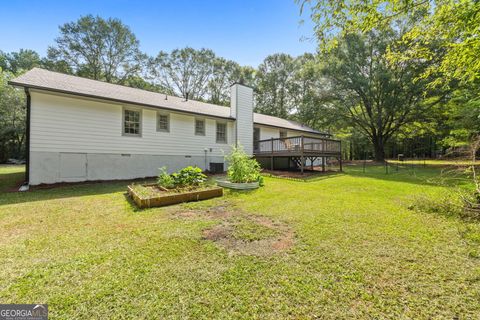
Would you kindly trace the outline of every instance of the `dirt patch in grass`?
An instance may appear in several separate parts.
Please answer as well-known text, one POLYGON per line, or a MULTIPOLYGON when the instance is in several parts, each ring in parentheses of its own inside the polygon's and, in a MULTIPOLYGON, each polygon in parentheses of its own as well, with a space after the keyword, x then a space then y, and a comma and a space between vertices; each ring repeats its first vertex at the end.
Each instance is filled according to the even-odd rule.
POLYGON ((230 206, 225 201, 217 205, 206 209, 186 210, 181 210, 173 213, 173 217, 187 219, 205 219, 220 220, 220 223, 212 227, 203 230, 202 239, 215 242, 219 246, 227 250, 230 255, 242 254, 240 255, 267 256, 286 251, 290 249, 294 244, 295 240, 295 235, 289 226, 284 223, 273 220, 267 217, 247 214, 242 211, 230 206))
POLYGON ((203 239, 212 241, 227 250, 229 254, 233 255, 238 254, 260 256, 267 256, 286 251, 292 247, 294 243, 294 233, 287 225, 277 222, 265 217, 241 214, 239 215, 233 215, 225 219, 221 223, 203 231, 203 239))
POLYGON ((226 201, 221 201, 219 204, 205 208, 199 209, 186 209, 182 208, 181 210, 176 210, 172 212, 172 217, 177 218, 189 218, 193 219, 197 218, 216 219, 225 219, 235 214, 239 214, 237 209, 231 207, 226 201))

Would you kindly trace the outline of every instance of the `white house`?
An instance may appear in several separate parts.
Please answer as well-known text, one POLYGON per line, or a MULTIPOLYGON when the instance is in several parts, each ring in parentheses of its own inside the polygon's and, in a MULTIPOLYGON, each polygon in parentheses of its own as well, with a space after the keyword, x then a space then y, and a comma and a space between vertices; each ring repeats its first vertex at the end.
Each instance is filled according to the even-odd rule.
POLYGON ((253 112, 253 89, 239 83, 231 85, 231 107, 220 106, 147 91, 34 68, 10 82, 14 86, 24 88, 27 96, 27 167, 26 180, 31 186, 46 183, 125 179, 157 176, 159 167, 167 167, 170 172, 189 165, 194 165, 206 170, 222 170, 224 163, 224 155, 229 152, 231 145, 241 144, 248 154, 254 154, 254 147, 267 152, 268 146, 260 140, 301 136, 316 138, 326 138, 325 134, 295 122, 253 112))

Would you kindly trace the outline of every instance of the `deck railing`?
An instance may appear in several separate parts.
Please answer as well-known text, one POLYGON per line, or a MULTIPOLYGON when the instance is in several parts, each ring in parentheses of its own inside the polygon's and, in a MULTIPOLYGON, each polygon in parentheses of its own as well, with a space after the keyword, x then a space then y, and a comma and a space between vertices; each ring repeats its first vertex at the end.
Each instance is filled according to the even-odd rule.
POLYGON ((296 137, 280 138, 274 138, 257 141, 254 145, 254 154, 258 155, 263 154, 263 155, 290 154, 295 155, 304 154, 306 155, 316 153, 314 154, 337 155, 341 153, 341 141, 327 138, 317 138, 302 136, 294 136, 296 137))

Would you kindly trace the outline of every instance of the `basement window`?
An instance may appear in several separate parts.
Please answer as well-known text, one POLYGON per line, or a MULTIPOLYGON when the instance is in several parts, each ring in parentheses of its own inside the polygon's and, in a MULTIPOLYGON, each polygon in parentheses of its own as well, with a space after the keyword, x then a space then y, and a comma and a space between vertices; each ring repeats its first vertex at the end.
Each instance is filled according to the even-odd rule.
POLYGON ((195 119, 195 135, 205 136, 205 120, 201 119, 195 119))
POLYGON ((169 115, 167 114, 157 113, 157 131, 162 132, 169 132, 169 115))
POLYGON ((217 122, 216 125, 216 142, 219 143, 227 143, 227 124, 225 123, 221 123, 217 122))
POLYGON ((128 136, 141 136, 141 110, 135 109, 130 109, 124 108, 123 111, 123 135, 128 136))

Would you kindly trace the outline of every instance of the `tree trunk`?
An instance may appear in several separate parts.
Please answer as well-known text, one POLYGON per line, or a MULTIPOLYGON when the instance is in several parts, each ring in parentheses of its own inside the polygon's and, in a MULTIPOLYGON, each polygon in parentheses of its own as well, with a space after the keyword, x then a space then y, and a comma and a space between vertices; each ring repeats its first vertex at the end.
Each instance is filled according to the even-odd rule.
POLYGON ((352 160, 350 161, 354 160, 354 149, 353 140, 354 139, 350 140, 350 149, 349 160, 352 160))
POLYGON ((378 136, 373 138, 372 140, 372 144, 373 142, 375 157, 375 161, 379 162, 383 162, 385 159, 385 150, 383 137, 380 136, 379 138, 378 136))

